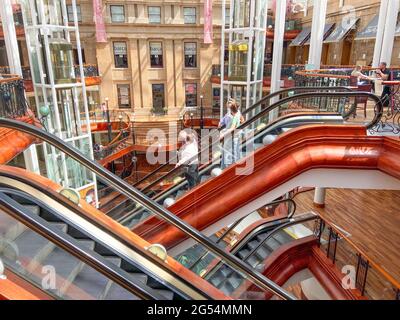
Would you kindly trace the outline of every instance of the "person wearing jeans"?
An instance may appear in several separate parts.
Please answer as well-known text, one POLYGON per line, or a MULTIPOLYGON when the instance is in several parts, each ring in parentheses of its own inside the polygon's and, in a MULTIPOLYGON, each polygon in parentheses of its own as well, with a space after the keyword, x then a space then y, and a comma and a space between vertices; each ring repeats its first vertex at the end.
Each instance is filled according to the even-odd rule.
POLYGON ((184 169, 184 174, 188 184, 189 190, 195 187, 199 182, 199 169, 198 150, 198 146, 197 141, 194 136, 194 133, 187 133, 186 131, 182 131, 180 135, 179 140, 183 142, 183 144, 178 153, 179 161, 176 165, 176 167, 182 166, 184 169))

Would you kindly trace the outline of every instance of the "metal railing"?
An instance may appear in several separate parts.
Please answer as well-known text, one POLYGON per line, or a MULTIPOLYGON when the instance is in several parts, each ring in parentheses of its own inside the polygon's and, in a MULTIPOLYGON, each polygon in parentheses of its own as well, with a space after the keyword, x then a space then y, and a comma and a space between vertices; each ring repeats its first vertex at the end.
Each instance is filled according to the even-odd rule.
POLYGON ((25 93, 23 80, 19 77, 15 75, 6 75, 2 74, 0 77, 0 116, 7 118, 14 118, 26 115, 28 110, 28 104, 25 97, 25 93))
POLYGON ((354 286, 349 285, 349 289, 358 289, 361 295, 371 299, 386 300, 399 300, 400 283, 393 278, 388 272, 384 270, 381 264, 374 261, 374 259, 370 258, 369 254, 358 247, 352 238, 340 229, 324 220, 320 219, 320 222, 316 229, 316 233, 320 249, 325 253, 327 258, 340 270, 345 267, 347 271, 351 269, 355 271, 351 278, 354 286))

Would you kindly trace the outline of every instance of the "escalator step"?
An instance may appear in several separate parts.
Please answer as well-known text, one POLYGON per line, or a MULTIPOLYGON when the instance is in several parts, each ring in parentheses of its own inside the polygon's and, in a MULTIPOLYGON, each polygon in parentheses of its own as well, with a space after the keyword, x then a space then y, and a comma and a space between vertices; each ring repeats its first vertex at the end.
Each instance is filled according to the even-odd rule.
POLYGON ((94 251, 103 256, 114 256, 114 253, 109 249, 98 242, 96 242, 95 246, 94 251))
MULTIPOLYGON (((58 295, 63 296, 64 292, 68 290, 71 284, 73 284, 74 280, 79 273, 85 265, 84 263, 61 249, 56 247, 48 257, 43 261, 43 265, 50 266, 54 267, 56 274, 56 287, 54 290, 58 295)), ((41 276, 41 266, 35 270, 34 274, 41 276)))
POLYGON ((220 271, 222 275, 226 278, 230 276, 232 276, 230 275, 234 272, 233 271, 230 267, 226 266, 222 266, 219 271, 220 271))
POLYGON ((225 293, 226 295, 230 295, 235 289, 229 281, 224 281, 219 287, 219 289, 225 293))
POLYGON ((279 242, 282 245, 287 243, 293 241, 293 239, 289 234, 284 231, 283 231, 274 235, 273 238, 279 242))
POLYGON ((114 256, 115 257, 107 256, 109 257, 105 257, 106 259, 107 260, 115 265, 119 267, 121 266, 122 260, 121 258, 114 256))
POLYGON ((122 260, 121 263, 121 268, 127 272, 132 273, 141 273, 141 270, 139 269, 134 265, 124 260, 122 260))
POLYGON ((267 236, 268 234, 268 232, 264 232, 266 233, 261 233, 258 235, 257 236, 257 241, 259 242, 263 242, 267 236))
POLYGON ((160 290, 166 290, 167 288, 166 286, 156 279, 152 278, 153 277, 148 277, 147 282, 147 284, 150 288, 160 290))
POLYGON ((257 251, 257 253, 262 260, 265 260, 271 253, 272 252, 265 247, 266 246, 261 246, 257 251))
POLYGON ((40 212, 40 216, 44 219, 49 222, 63 222, 63 220, 61 219, 56 215, 49 212, 44 208, 40 209, 39 207, 40 212))
POLYGON ((250 250, 246 249, 242 249, 236 253, 236 257, 237 256, 241 259, 243 260, 250 252, 250 250))
POLYGON ((39 206, 37 205, 24 204, 23 207, 24 207, 30 211, 37 215, 39 215, 41 210, 39 206))
POLYGON ((174 293, 172 291, 168 290, 164 290, 156 289, 158 290, 154 290, 159 294, 162 295, 165 299, 163 300, 173 300, 174 298, 174 293))
POLYGON ((223 282, 224 278, 220 273, 218 270, 208 281, 214 286, 218 288, 221 284, 223 282))
POLYGON ((90 267, 85 265, 76 277, 73 282, 73 283, 64 294, 64 298, 69 299, 75 299, 86 300, 91 299, 90 295, 94 300, 99 300, 103 299, 106 295, 112 284, 112 282, 106 277, 100 273, 90 267), (82 291, 90 296, 82 296, 82 291))
POLYGON ((257 257, 257 254, 252 254, 247 260, 246 258, 246 263, 247 263, 254 268, 257 265, 262 261, 260 257, 257 257))
POLYGON ((128 291, 120 286, 116 284, 112 284, 112 285, 105 298, 105 300, 139 300, 139 298, 138 298, 128 291))
POLYGON ((272 252, 279 248, 282 245, 279 242, 272 237, 273 238, 268 239, 267 242, 263 245, 272 252))
POLYGON ((249 242, 248 241, 247 245, 251 250, 255 249, 259 244, 260 243, 256 240, 253 240, 249 242))
POLYGON ((129 273, 129 274, 134 280, 142 282, 143 284, 147 284, 148 278, 148 276, 146 274, 142 273, 129 273))
POLYGON ((68 235, 76 239, 89 239, 89 237, 84 233, 74 227, 70 225, 68 227, 68 235))
POLYGON ((90 250, 94 250, 95 246, 95 242, 92 240, 81 239, 77 241, 83 246, 90 250))
POLYGON ((229 283, 231 284, 234 289, 236 289, 242 284, 243 280, 243 279, 239 274, 235 273, 229 278, 229 283))

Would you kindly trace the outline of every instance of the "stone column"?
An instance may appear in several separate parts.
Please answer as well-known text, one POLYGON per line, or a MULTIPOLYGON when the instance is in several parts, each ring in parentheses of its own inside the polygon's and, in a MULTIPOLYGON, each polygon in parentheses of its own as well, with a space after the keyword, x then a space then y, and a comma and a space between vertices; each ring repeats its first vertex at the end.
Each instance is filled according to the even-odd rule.
POLYGON ((314 65, 316 69, 319 69, 321 64, 322 47, 323 45, 324 31, 326 18, 327 4, 327 0, 320 0, 318 1, 314 1, 312 23, 311 36, 308 63, 314 65))
POLYGON ((323 208, 325 207, 326 193, 326 189, 324 188, 317 187, 316 189, 315 187, 314 202, 314 206, 315 206, 319 208, 323 208))

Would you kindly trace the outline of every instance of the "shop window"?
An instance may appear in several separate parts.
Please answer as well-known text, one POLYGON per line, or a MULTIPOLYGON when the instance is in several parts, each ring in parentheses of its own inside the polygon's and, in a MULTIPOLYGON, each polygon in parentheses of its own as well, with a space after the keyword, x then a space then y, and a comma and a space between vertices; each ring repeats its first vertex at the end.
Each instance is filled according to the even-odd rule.
POLYGON ((194 7, 187 7, 183 8, 184 19, 184 23, 187 24, 196 24, 196 8, 194 7))
POLYGON ((165 99, 164 84, 152 84, 152 89, 153 107, 153 111, 156 113, 162 113, 164 112, 165 104, 165 99))
MULTIPOLYGON (((74 22, 73 10, 73 6, 72 5, 68 5, 67 8, 68 21, 70 22, 74 22)), ((77 14, 78 22, 82 22, 81 9, 80 5, 76 5, 77 14)))
POLYGON ((154 68, 162 68, 163 66, 163 54, 162 43, 160 42, 150 42, 150 59, 151 67, 154 68))
POLYGON ((185 103, 187 107, 196 107, 197 105, 197 84, 196 84, 190 83, 192 84, 185 84, 185 103))
POLYGON ((128 84, 119 84, 117 85, 118 99, 118 104, 119 108, 131 108, 130 89, 130 85, 128 84))
POLYGON ((111 17, 111 21, 117 23, 125 22, 125 17, 124 6, 122 5, 111 5, 110 8, 111 17))
POLYGON ((161 22, 161 7, 157 6, 149 6, 148 9, 148 15, 149 23, 154 24, 160 24, 161 22))
POLYGON ((185 68, 196 68, 197 66, 197 44, 193 42, 186 42, 188 43, 184 43, 184 52, 185 68))
POLYGON ((115 42, 113 43, 114 57, 115 67, 118 68, 128 68, 127 48, 127 46, 126 42, 115 42))

